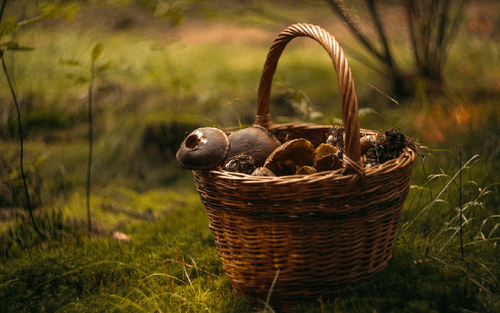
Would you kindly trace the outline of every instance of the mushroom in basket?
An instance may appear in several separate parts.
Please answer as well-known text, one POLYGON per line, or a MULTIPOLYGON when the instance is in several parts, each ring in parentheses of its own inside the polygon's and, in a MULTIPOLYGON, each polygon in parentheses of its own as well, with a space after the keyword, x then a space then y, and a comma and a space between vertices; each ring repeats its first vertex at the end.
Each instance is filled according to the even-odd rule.
POLYGON ((198 128, 186 137, 176 155, 177 160, 180 166, 185 169, 200 170, 206 170, 215 169, 225 162, 229 152, 230 142, 228 137, 222 130, 212 127, 206 127, 202 128, 198 128))
POLYGON ((267 158, 275 149, 281 145, 280 141, 277 139, 263 127, 256 125, 252 127, 246 128, 237 131, 230 134, 229 139, 231 143, 228 158, 228 160, 240 154, 245 153, 251 156, 254 160, 256 168, 263 166, 267 158))
POLYGON ((292 175, 296 173, 298 169, 305 165, 310 165, 315 153, 315 148, 311 142, 303 138, 299 138, 286 142, 273 151, 268 157, 264 165, 267 168, 273 172, 277 176, 292 175))

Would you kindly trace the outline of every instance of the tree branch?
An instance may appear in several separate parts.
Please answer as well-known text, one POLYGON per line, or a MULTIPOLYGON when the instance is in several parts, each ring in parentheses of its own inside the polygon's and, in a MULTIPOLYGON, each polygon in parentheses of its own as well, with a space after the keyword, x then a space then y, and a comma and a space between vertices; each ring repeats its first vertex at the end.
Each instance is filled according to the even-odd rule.
POLYGON ((459 26, 462 22, 464 18, 464 14, 463 13, 464 9, 468 4, 471 0, 462 0, 458 8, 457 7, 457 12, 454 17, 450 27, 449 33, 445 36, 441 45, 440 59, 439 62, 443 64, 445 61, 446 51, 449 45, 456 37, 460 28, 459 26))
POLYGON ((415 60, 416 68, 420 68, 421 66, 421 62, 422 62, 418 51, 419 51, 418 47, 416 29, 415 23, 416 9, 415 5, 413 1, 414 0, 408 0, 407 3, 407 19, 409 23, 409 29, 411 42, 412 46, 412 50, 414 55, 415 60))
POLYGON ((326 1, 334 11, 344 22, 351 31, 365 47, 367 50, 372 51, 375 56, 380 60, 385 61, 384 56, 380 52, 376 50, 366 37, 359 30, 354 23, 349 17, 345 11, 341 8, 339 4, 334 1, 336 0, 326 0, 326 1))
POLYGON ((399 73, 393 58, 392 57, 388 43, 387 37, 385 33, 384 29, 374 2, 373 0, 365 0, 369 9, 371 15, 377 30, 378 35, 381 41, 385 51, 385 58, 384 58, 386 65, 390 68, 393 73, 399 73))

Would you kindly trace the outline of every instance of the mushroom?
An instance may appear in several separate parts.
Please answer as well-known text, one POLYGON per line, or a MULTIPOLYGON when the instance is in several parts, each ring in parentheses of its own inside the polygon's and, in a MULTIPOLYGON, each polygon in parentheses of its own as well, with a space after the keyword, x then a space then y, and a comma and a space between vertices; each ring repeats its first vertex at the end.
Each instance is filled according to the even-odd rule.
POLYGON ((281 142, 277 139, 262 126, 254 125, 254 126, 231 133, 229 137, 230 143, 230 148, 228 158, 231 158, 242 153, 246 153, 253 157, 256 167, 262 167, 266 159, 276 148, 280 146, 281 142))
POLYGON ((313 144, 307 140, 302 138, 298 138, 287 142, 275 149, 268 157, 264 165, 264 166, 272 171, 276 176, 280 176, 294 174, 297 170, 297 168, 310 164, 313 158, 315 152, 313 144))
POLYGON ((225 161, 229 152, 230 144, 229 138, 222 130, 211 127, 205 127, 203 128, 198 128, 188 135, 182 143, 176 155, 177 160, 180 166, 185 169, 200 170, 206 170, 215 169, 225 161))
POLYGON ((338 154, 339 150, 337 147, 327 144, 321 144, 315 149, 315 154, 313 160, 313 166, 318 172, 332 170, 340 168, 342 164, 339 160, 339 156, 338 154))
POLYGON ((251 175, 254 176, 269 176, 273 177, 276 176, 271 170, 265 167, 260 167, 256 169, 255 170, 251 175))
POLYGON ((242 153, 233 157, 228 161, 224 167, 224 170, 232 172, 240 173, 249 174, 253 173, 255 169, 255 164, 254 160, 251 156, 246 153, 242 153))
POLYGON ((332 126, 327 134, 327 138, 326 143, 333 146, 342 147, 344 146, 345 136, 345 132, 344 127, 340 126, 332 126))
POLYGON ((317 173, 317 171, 314 167, 305 165, 307 166, 303 166, 296 171, 296 175, 307 175, 317 173))
POLYGON ((361 155, 365 155, 367 152, 372 146, 372 136, 368 135, 360 138, 360 141, 361 155))

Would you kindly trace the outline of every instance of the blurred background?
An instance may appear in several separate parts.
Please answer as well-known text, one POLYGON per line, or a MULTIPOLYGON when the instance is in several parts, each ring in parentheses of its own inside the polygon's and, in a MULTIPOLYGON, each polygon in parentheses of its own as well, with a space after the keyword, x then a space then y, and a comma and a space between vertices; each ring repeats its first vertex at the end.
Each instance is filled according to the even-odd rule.
MULTIPOLYGON (((464 160, 479 154, 492 169, 498 168, 500 147, 499 107, 500 91, 500 3, 496 1, 319 1, 292 1, 130 0, 45 1, 35 0, 7 1, 2 19, 2 47, 4 61, 19 103, 24 139, 24 160, 34 207, 57 208, 84 216, 83 200, 88 152, 88 107, 89 85, 93 82, 93 142, 92 186, 94 195, 107 195, 110 189, 126 188, 139 192, 160 188, 176 190, 194 188, 191 172, 179 170, 174 154, 187 134, 199 126, 214 126, 229 130, 252 125, 256 112, 256 95, 262 67, 273 40, 288 25, 299 22, 317 24, 331 33, 345 50, 356 85, 362 128, 381 130, 398 128, 427 148, 448 151, 440 156, 441 165, 456 165, 459 148, 464 160), (91 80, 92 52, 99 43, 102 51, 95 63, 95 77, 91 80)), ((312 40, 299 38, 291 42, 281 58, 273 83, 271 114, 274 122, 307 122, 319 124, 342 124, 339 92, 334 69, 325 51, 312 40)), ((15 105, 5 75, 0 75, 0 204, 4 223, 14 218, 11 209, 25 205, 19 169, 20 136, 15 105)), ((420 159, 427 156, 424 147, 420 159)))

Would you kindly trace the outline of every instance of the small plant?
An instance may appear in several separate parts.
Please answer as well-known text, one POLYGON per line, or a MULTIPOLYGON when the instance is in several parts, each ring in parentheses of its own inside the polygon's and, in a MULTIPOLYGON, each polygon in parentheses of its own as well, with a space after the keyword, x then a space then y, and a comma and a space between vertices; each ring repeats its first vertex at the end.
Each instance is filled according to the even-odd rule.
MULTIPOLYGON (((108 62, 100 65, 96 67, 96 62, 102 54, 104 47, 102 43, 97 43, 93 48, 90 57, 90 63, 89 67, 90 77, 85 74, 75 75, 71 73, 67 74, 67 78, 74 80, 75 84, 88 84, 87 105, 88 139, 88 154, 87 161, 86 184, 86 197, 87 219, 89 236, 91 236, 92 232, 91 210, 90 205, 91 183, 91 171, 92 167, 93 145, 93 100, 95 79, 95 75, 104 71, 110 67, 110 63, 108 62)), ((60 64, 80 68, 84 67, 84 64, 77 60, 69 59, 71 60, 60 60, 60 64)))
MULTIPOLYGON (((19 104, 17 98, 5 61, 5 53, 7 50, 16 51, 29 51, 34 49, 32 48, 19 45, 17 42, 10 41, 10 42, 0 44, 0 59, 2 64, 2 68, 8 84, 13 99, 17 114, 18 122, 18 128, 20 139, 20 171, 23 182, 26 200, 26 204, 34 230, 40 237, 45 238, 45 236, 41 233, 36 224, 33 214, 33 208, 31 204, 24 168, 24 147, 23 130, 21 120, 21 113, 19 104)), ((0 24, 1 32, 0 40, 14 31, 18 27, 20 23, 16 23, 13 19, 8 19, 8 20, 0 24)), ((0 22, 2 19, 7 1, 3 0, 0 9, 0 22)))
POLYGON ((92 232, 91 214, 90 205, 91 178, 92 155, 93 141, 93 135, 92 106, 92 100, 93 90, 95 75, 95 63, 102 53, 104 48, 102 44, 98 42, 93 49, 91 55, 90 80, 88 95, 88 117, 89 131, 88 135, 89 147, 88 160, 87 173, 86 196, 86 200, 88 224, 88 228, 89 236, 91 236, 92 232))

